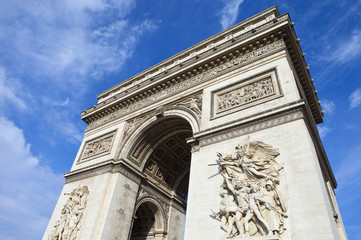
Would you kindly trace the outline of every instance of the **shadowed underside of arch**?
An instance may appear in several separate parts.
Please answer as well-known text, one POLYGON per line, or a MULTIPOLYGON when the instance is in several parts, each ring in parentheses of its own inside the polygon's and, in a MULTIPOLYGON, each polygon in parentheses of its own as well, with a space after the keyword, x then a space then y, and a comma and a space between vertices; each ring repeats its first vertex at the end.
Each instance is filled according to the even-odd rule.
POLYGON ((191 150, 186 141, 186 139, 192 137, 192 130, 190 124, 184 119, 177 117, 165 117, 158 120, 150 126, 148 128, 139 138, 135 143, 129 153, 128 157, 139 164, 142 168, 148 179, 167 192, 173 193, 176 197, 185 202, 187 197, 189 173, 191 156, 191 150))

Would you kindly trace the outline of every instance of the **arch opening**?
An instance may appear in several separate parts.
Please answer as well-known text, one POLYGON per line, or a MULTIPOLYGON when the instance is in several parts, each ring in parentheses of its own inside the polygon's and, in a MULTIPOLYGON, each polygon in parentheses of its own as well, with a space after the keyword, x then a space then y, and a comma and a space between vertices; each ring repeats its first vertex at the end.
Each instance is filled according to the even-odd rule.
MULTIPOLYGON (((192 137, 193 133, 192 128, 188 121, 180 117, 168 116, 158 119, 145 129, 141 135, 137 140, 130 151, 128 157, 132 158, 137 161, 144 174, 146 177, 142 183, 147 188, 152 190, 146 193, 146 196, 153 197, 163 203, 159 207, 165 214, 165 239, 177 238, 182 239, 182 232, 174 229, 184 229, 184 223, 181 219, 185 220, 185 215, 187 203, 191 158, 191 148, 187 143, 187 139, 192 137)), ((150 208, 142 203, 142 197, 137 204, 141 204, 136 211, 131 234, 131 239, 153 239, 155 232, 154 227, 157 221, 153 222, 152 217, 155 212, 154 208, 150 208)))
POLYGON ((164 117, 156 121, 140 136, 130 151, 128 157, 138 163, 147 177, 147 179, 172 195, 185 204, 186 203, 188 188, 189 174, 191 158, 191 149, 186 139, 191 138, 193 134, 191 126, 187 121, 179 117, 164 117))
POLYGON ((143 202, 138 208, 134 216, 134 220, 130 240, 136 240, 155 239, 156 235, 163 232, 163 221, 162 216, 159 209, 156 205, 149 202, 143 202))

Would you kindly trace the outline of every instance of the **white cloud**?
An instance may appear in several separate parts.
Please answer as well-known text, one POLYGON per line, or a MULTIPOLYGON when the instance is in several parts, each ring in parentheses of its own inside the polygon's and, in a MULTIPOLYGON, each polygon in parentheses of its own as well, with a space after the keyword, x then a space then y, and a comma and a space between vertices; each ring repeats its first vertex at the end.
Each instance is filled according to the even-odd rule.
POLYGON ((62 175, 57 175, 49 167, 42 165, 41 161, 31 153, 30 145, 25 140, 22 130, 15 126, 14 123, 0 116, 0 150, 1 154, 0 163, 3 170, 0 176, 0 239, 10 239, 14 240, 21 239, 39 239, 44 232, 57 199, 58 198, 64 181, 62 175))
POLYGON ((328 127, 324 126, 318 126, 320 125, 317 126, 319 133, 320 137, 322 138, 326 137, 326 136, 330 131, 330 129, 328 127))
POLYGON ((334 113, 336 107, 335 106, 334 102, 332 101, 327 100, 323 100, 321 104, 323 109, 324 109, 325 113, 331 115, 334 113))
POLYGON ((139 38, 146 32, 151 32, 156 29, 155 23, 147 19, 136 23, 131 22, 125 18, 135 6, 135 0, 129 0, 107 1, 103 0, 54 2, 41 0, 37 0, 28 3, 12 1, 6 4, 13 14, 4 14, 5 21, 0 21, 0 26, 7 34, 0 35, 0 39, 5 46, 1 51, 5 55, 9 55, 10 51, 14 57, 9 64, 22 66, 22 71, 31 76, 36 76, 36 79, 56 83, 69 89, 69 84, 79 89, 86 80, 89 84, 89 76, 100 78, 104 72, 119 71, 125 60, 131 57, 139 38))
POLYGON ((21 90, 18 85, 15 79, 11 79, 6 76, 6 72, 4 68, 0 66, 0 105, 3 110, 5 108, 7 104, 11 104, 16 107, 16 108, 21 110, 25 110, 27 107, 24 101, 21 97, 17 96, 21 94, 21 90))
POLYGON ((221 16, 220 22, 223 30, 229 27, 233 24, 234 24, 237 18, 239 10, 239 6, 243 3, 244 0, 228 0, 230 1, 226 1, 225 0, 226 4, 223 8, 220 13, 220 18, 221 16))
POLYGON ((350 105, 350 109, 356 108, 357 107, 361 105, 361 88, 356 89, 353 93, 352 91, 352 93, 349 97, 350 105))
POLYGON ((60 133, 72 142, 80 141, 82 136, 80 127, 73 123, 74 119, 79 119, 78 113, 81 111, 79 101, 92 87, 93 82, 100 79, 105 74, 120 71, 126 60, 132 57, 134 51, 140 39, 146 34, 155 31, 157 27, 153 20, 145 19, 134 22, 127 18, 128 14, 133 10, 136 4, 135 0, 79 0, 54 1, 40 0, 28 1, 14 0, 1 3, 0 14, 0 41, 2 45, 0 49, 0 66, 6 67, 6 73, 15 78, 16 82, 9 78, 0 67, 0 107, 11 104, 17 106, 18 109, 25 109, 30 100, 32 108, 27 108, 25 112, 29 116, 29 111, 32 111, 31 118, 42 117, 45 110, 50 117, 59 111, 59 106, 63 106, 61 119, 57 116, 52 120, 45 120, 48 124, 42 128, 47 128, 49 133, 60 133), (65 134, 75 134, 69 137, 65 134), (21 89, 25 90, 19 93, 21 89))
POLYGON ((349 61, 357 57, 361 54, 361 43, 360 45, 361 39, 361 30, 356 30, 354 31, 353 31, 350 38, 341 42, 339 46, 330 57, 329 61, 330 60, 340 63, 344 63, 349 61))

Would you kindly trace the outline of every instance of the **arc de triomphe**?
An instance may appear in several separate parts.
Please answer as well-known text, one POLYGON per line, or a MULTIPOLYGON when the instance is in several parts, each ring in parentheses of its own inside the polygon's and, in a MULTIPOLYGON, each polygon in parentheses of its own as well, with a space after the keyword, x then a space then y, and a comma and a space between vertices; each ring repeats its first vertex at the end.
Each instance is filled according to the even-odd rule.
POLYGON ((96 105, 82 112, 82 118, 88 125, 81 145, 70 172, 65 174, 66 182, 43 239, 100 239, 104 240, 153 239, 181 240, 220 239, 347 239, 334 194, 336 183, 315 124, 323 122, 323 113, 311 78, 291 20, 287 14, 281 16, 276 7, 272 7, 197 44, 117 85, 97 96, 99 101, 96 105))

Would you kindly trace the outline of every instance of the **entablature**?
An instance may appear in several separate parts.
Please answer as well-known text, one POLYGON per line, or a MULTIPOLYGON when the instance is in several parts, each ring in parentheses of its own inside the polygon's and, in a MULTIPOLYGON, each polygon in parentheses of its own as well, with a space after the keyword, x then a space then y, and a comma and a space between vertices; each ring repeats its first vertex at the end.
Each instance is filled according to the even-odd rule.
POLYGON ((293 28, 293 24, 287 14, 280 16, 277 7, 271 7, 263 12, 236 25, 146 70, 106 91, 98 96, 99 103, 82 112, 82 118, 88 125, 88 129, 96 127, 119 118, 131 112, 154 103, 159 100, 174 95, 192 87, 200 85, 220 75, 281 50, 287 50, 292 61, 294 69, 301 84, 305 99, 310 107, 314 121, 318 123, 322 123, 323 115, 312 80, 297 38, 293 28))

